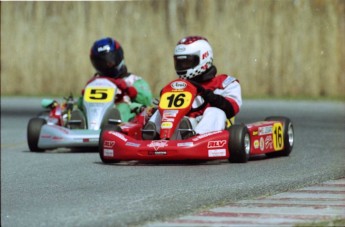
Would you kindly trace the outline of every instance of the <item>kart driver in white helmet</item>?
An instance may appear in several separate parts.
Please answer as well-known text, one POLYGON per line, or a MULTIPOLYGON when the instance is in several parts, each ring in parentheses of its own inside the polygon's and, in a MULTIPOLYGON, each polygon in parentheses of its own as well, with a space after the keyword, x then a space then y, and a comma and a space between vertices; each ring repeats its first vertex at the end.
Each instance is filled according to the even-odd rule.
MULTIPOLYGON (((179 127, 181 129, 181 138, 184 139, 196 134, 202 134, 225 129, 227 120, 235 116, 240 110, 242 104, 241 89, 239 82, 236 78, 226 74, 221 74, 217 75, 217 70, 213 63, 213 51, 207 39, 199 36, 188 36, 180 40, 175 48, 174 57, 174 64, 176 72, 179 78, 186 79, 190 81, 198 90, 198 95, 193 103, 192 108, 200 110, 191 112, 182 120, 179 127), (191 130, 184 132, 182 131, 191 127, 191 130)), ((143 139, 157 139, 160 131, 160 123, 161 117, 158 110, 152 116, 143 131, 143 139), (145 129, 153 130, 157 132, 154 136, 149 136, 145 134, 145 129)))

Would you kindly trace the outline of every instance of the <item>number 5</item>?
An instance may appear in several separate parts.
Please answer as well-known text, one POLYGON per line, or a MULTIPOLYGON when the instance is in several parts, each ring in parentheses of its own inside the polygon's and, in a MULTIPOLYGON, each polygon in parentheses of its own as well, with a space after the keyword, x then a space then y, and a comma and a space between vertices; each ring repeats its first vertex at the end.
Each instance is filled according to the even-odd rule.
POLYGON ((107 89, 91 89, 89 98, 91 99, 102 100, 107 98, 107 89))

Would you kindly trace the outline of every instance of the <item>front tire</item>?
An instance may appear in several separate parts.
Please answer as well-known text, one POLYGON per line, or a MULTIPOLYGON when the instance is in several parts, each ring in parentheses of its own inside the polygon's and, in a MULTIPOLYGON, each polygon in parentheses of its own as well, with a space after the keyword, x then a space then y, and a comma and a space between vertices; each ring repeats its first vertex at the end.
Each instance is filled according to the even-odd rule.
POLYGON ((250 153, 251 146, 250 143, 250 135, 247 127, 243 124, 235 124, 228 129, 230 134, 229 143, 229 151, 230 155, 229 157, 229 161, 233 163, 245 163, 248 161, 250 153))
POLYGON ((283 131, 284 145, 284 149, 280 151, 268 153, 267 152, 266 156, 271 157, 285 156, 289 156, 292 150, 294 143, 294 132, 293 125, 290 119, 286 117, 272 116, 273 117, 268 117, 264 120, 267 121, 279 121, 283 123, 283 131))
POLYGON ((45 119, 41 118, 33 118, 29 120, 27 128, 27 140, 29 148, 31 152, 42 152, 45 150, 39 148, 38 145, 39 138, 42 126, 46 124, 47 122, 45 119))
POLYGON ((104 142, 103 141, 103 135, 105 132, 106 131, 111 131, 122 132, 122 130, 119 126, 115 125, 107 124, 102 129, 100 133, 99 141, 98 152, 99 150, 100 159, 101 159, 103 163, 108 164, 113 163, 117 163, 121 161, 117 160, 111 159, 106 159, 104 156, 103 151, 104 147, 103 146, 104 142))

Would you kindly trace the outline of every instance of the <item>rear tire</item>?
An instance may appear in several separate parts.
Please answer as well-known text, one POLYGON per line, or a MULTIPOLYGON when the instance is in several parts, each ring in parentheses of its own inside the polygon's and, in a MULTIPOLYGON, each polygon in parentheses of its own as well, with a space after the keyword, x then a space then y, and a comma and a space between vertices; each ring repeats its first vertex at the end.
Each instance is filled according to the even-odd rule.
POLYGON ((27 128, 27 140, 29 148, 31 152, 42 152, 45 150, 39 148, 38 145, 39 138, 42 126, 46 124, 47 122, 45 119, 41 118, 33 118, 29 120, 27 128))
POLYGON ((229 139, 229 151, 230 155, 229 157, 229 161, 233 163, 245 163, 248 161, 250 153, 250 135, 247 127, 243 124, 236 124, 231 126, 228 130, 230 134, 229 139))
POLYGON ((107 125, 116 125, 120 123, 121 123, 121 115, 118 109, 114 108, 112 108, 108 110, 104 116, 102 121, 101 128, 105 127, 107 125))
POLYGON ((119 126, 115 125, 107 124, 102 129, 100 133, 99 141, 98 152, 99 150, 100 159, 101 159, 103 163, 108 164, 112 163, 116 163, 121 162, 118 160, 113 160, 105 159, 103 153, 103 135, 105 131, 111 131, 122 132, 122 130, 119 126))
POLYGON ((82 111, 78 110, 74 110, 71 112, 71 116, 70 121, 75 121, 73 120, 80 121, 80 123, 74 124, 76 123, 70 124, 68 124, 69 128, 72 129, 85 129, 86 127, 86 122, 84 114, 83 115, 82 111))
POLYGON ((271 157, 285 156, 289 156, 292 150, 294 143, 294 132, 293 125, 290 119, 286 117, 274 116, 270 117, 268 117, 264 120, 267 121, 279 121, 283 123, 283 131, 284 145, 284 149, 280 151, 268 153, 267 152, 266 156, 271 157))

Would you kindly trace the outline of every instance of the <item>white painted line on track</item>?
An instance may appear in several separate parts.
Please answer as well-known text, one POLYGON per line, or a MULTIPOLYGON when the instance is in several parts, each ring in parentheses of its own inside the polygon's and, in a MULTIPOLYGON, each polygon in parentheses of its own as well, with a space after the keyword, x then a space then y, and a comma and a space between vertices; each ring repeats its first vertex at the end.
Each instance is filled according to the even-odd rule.
POLYGON ((256 199, 239 201, 225 206, 216 208, 203 212, 192 215, 185 216, 172 220, 164 222, 149 223, 145 226, 153 227, 160 226, 164 227, 173 226, 234 226, 293 226, 299 223, 330 220, 337 218, 345 218, 345 178, 342 179, 329 181, 318 185, 307 187, 293 191, 256 199))

